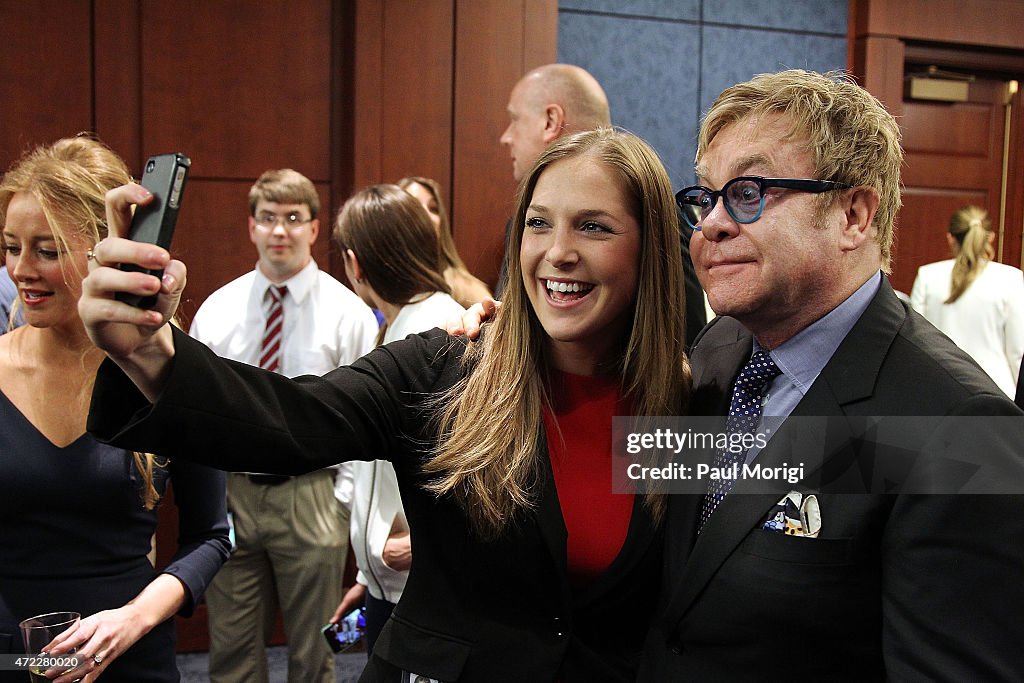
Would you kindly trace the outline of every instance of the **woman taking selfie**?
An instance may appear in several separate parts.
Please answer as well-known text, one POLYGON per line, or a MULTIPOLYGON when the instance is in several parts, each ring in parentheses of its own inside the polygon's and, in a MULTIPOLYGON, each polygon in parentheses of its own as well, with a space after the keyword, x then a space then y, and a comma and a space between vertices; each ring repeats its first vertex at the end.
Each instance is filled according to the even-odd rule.
MULTIPOLYGON (((103 353, 91 345, 76 308, 90 250, 105 235, 104 193, 131 180, 123 161, 100 142, 80 136, 35 149, 10 168, 0 183, 0 219, 5 266, 18 287, 18 305, 26 324, 0 337, 0 515, 0 653, 23 653, 19 621, 53 611, 79 611, 83 620, 59 637, 64 646, 50 651, 54 654, 76 648, 86 663, 55 680, 91 682, 102 674, 102 681, 177 681, 173 614, 190 615, 207 585, 229 553, 222 473, 182 461, 171 461, 142 452, 157 450, 159 443, 137 452, 100 443, 85 432, 89 397, 103 353), (157 574, 147 558, 157 521, 155 508, 169 481, 173 482, 180 523, 180 548, 169 566, 157 574)), ((0 680, 24 681, 24 672, 0 672, 0 680)))
MULTIPOLYGON (((90 430, 121 445, 167 444, 170 456, 195 457, 217 467, 298 473, 346 458, 392 459, 416 551, 404 593, 378 640, 362 680, 410 680, 403 672, 441 681, 551 681, 632 680, 659 583, 661 546, 658 524, 664 499, 612 494, 611 422, 614 415, 679 415, 685 407, 690 377, 684 354, 681 271, 675 208, 669 179, 652 149, 633 135, 602 129, 564 138, 545 152, 519 188, 509 272, 521 273, 507 289, 504 305, 478 343, 468 344, 436 330, 391 344, 323 377, 292 380, 222 360, 164 323, 177 305, 186 269, 157 247, 111 238, 96 247, 97 267, 87 279, 80 309, 94 340, 114 360, 103 365, 97 379, 90 430), (157 311, 137 311, 112 299, 118 290, 150 294, 161 291, 157 311), (168 269, 164 281, 108 267, 123 262, 168 269)), ((132 203, 146 200, 136 185, 108 194, 110 219, 121 235, 132 203)))

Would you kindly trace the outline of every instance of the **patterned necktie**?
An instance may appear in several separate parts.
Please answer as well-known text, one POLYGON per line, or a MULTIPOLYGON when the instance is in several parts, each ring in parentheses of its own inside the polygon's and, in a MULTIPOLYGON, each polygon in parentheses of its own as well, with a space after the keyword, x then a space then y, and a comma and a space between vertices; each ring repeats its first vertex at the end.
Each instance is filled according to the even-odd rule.
POLYGON ((287 291, 286 287, 270 286, 267 291, 269 305, 264 333, 262 341, 259 367, 277 373, 280 369, 281 349, 284 315, 283 306, 283 300, 287 291))
MULTIPOLYGON (((726 426, 729 442, 732 443, 732 434, 752 434, 761 418, 762 408, 762 394, 764 389, 771 380, 781 372, 766 350, 757 350, 739 373, 734 385, 726 426)), ((734 478, 709 479, 708 488, 703 503, 698 533, 705 525, 712 514, 731 489, 735 482, 734 478)), ((746 454, 745 448, 734 453, 728 449, 720 449, 717 454, 714 465, 720 472, 744 461, 746 454)))

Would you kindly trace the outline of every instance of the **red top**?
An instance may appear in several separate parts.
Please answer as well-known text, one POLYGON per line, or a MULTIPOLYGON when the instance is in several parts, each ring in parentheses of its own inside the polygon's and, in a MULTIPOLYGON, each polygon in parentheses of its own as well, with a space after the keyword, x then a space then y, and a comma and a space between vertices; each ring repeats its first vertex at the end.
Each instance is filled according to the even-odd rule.
POLYGON ((621 397, 617 378, 582 376, 552 371, 551 397, 557 425, 550 411, 544 411, 547 445, 562 514, 568 532, 567 547, 567 564, 570 581, 574 587, 584 587, 608 568, 624 544, 632 512, 633 495, 612 494, 612 416, 631 414, 629 402, 621 397))

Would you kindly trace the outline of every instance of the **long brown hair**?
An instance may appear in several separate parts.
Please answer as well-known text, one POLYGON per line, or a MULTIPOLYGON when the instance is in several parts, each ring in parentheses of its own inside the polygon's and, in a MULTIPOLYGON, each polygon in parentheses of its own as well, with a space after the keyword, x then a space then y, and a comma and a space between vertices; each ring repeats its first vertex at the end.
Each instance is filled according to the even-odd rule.
MULTIPOLYGON (((435 477, 427 488, 438 494, 451 494, 466 512, 476 532, 484 538, 498 536, 519 513, 532 507, 542 472, 541 425, 543 409, 551 404, 546 387, 549 365, 545 332, 529 302, 522 277, 510 276, 503 305, 480 342, 471 344, 465 360, 473 366, 467 377, 445 395, 440 415, 441 441, 424 469, 435 477)), ((613 129, 600 129, 564 137, 547 149, 520 184, 508 256, 509 274, 521 272, 520 249, 526 213, 539 177, 548 166, 568 158, 585 156, 615 172, 637 207, 642 241, 633 325, 615 369, 625 396, 630 399, 638 416, 680 415, 688 403, 690 372, 685 354, 684 297, 677 215, 669 179, 655 152, 637 136, 613 129)), ((645 502, 657 521, 665 508, 663 496, 647 495, 645 502)))
POLYGON ((994 253, 989 238, 991 234, 991 221, 986 210, 977 206, 967 206, 956 211, 950 219, 949 232, 956 240, 958 247, 952 272, 950 294, 945 303, 950 304, 954 302, 964 293, 993 257, 994 253))
MULTIPOLYGON (((27 193, 38 202, 59 247, 58 256, 62 265, 75 235, 93 245, 107 236, 104 201, 106 192, 131 181, 131 176, 123 160, 106 145, 87 133, 76 137, 62 139, 52 144, 39 146, 25 154, 7 171, 0 183, 0 225, 6 225, 7 210, 14 194, 27 193)), ((155 456, 136 452, 133 459, 143 481, 141 496, 146 509, 152 509, 160 498, 154 484, 154 468, 162 466, 155 456)), ((93 377, 88 372, 90 378, 83 386, 83 398, 91 394, 93 377)))

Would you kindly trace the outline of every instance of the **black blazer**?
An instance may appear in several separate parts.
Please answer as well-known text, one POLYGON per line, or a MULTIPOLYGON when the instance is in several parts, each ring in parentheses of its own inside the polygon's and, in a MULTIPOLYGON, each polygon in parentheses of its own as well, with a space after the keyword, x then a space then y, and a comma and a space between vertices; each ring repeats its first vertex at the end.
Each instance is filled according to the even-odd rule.
POLYGON ((1017 382, 1015 397, 1015 402, 1018 407, 1024 409, 1024 361, 1022 363, 1017 382))
POLYGON ((389 457, 395 467, 416 551, 404 595, 381 633, 362 681, 397 681, 401 670, 445 681, 616 681, 633 680, 643 638, 652 613, 662 564, 661 539, 638 497, 624 547, 608 571, 584 592, 573 594, 566 575, 566 531, 546 454, 534 512, 524 515, 498 540, 484 542, 471 533, 466 517, 452 499, 430 495, 420 488, 423 457, 436 441, 424 401, 453 386, 466 370, 461 361, 464 345, 436 330, 379 348, 352 365, 320 377, 304 377, 294 381, 213 355, 205 346, 175 331, 176 354, 165 391, 152 409, 111 362, 100 368, 88 428, 100 438, 138 449, 201 462, 221 469, 299 474, 344 460, 389 457))
MULTIPOLYGON (((743 494, 745 482, 739 481, 698 536, 695 531, 701 496, 671 496, 666 534, 666 563, 663 613, 647 642, 641 681, 885 680, 1024 680, 1024 618, 1024 504, 1017 495, 976 495, 832 494, 818 491, 823 528, 817 539, 798 538, 761 529, 772 507, 786 491, 805 487, 787 485, 769 494, 743 494)), ((967 356, 920 316, 898 301, 887 281, 791 415, 795 416, 1020 415, 1018 410, 967 356)), ((718 318, 700 335, 693 352, 695 411, 718 415, 727 408, 734 379, 752 351, 752 336, 733 318, 718 318)), ((843 436, 829 462, 846 461, 865 468, 870 453, 882 458, 900 455, 868 435, 862 442, 843 436)), ((979 434, 977 447, 990 449, 993 458, 1020 472, 1020 447, 992 434, 979 434)), ((775 466, 798 459, 780 440, 770 441, 756 462, 775 466)), ((929 456, 930 435, 921 433, 918 456, 929 456)))

